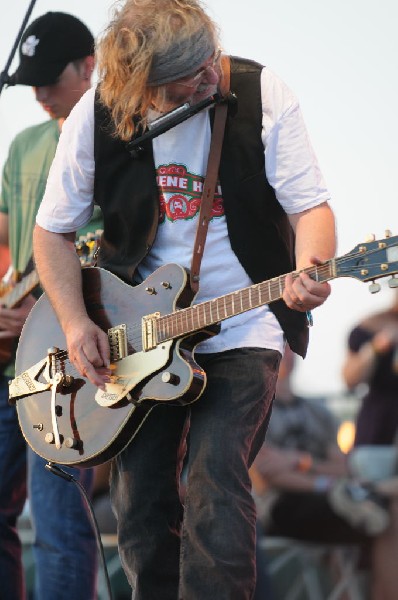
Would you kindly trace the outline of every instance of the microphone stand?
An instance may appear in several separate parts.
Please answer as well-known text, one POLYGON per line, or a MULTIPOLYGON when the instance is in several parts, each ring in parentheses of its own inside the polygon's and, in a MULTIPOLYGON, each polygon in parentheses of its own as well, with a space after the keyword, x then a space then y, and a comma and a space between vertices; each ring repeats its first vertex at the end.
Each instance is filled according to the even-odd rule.
POLYGON ((4 85, 9 85, 11 82, 8 72, 13 59, 26 26, 34 6, 37 0, 31 0, 31 1, 26 14, 24 18, 11 51, 10 55, 7 61, 4 70, 0 74, 0 96, 3 89, 4 85))

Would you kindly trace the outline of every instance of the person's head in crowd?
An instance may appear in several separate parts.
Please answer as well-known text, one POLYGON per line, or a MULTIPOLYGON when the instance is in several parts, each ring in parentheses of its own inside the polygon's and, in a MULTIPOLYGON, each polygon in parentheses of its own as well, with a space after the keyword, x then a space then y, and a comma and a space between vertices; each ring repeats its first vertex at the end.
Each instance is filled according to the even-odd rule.
POLYGON ((35 20, 28 26, 23 35, 19 47, 19 66, 11 78, 11 83, 15 85, 27 85, 33 88, 36 99, 51 118, 62 119, 67 117, 75 104, 91 85, 91 77, 94 67, 94 39, 92 34, 85 24, 73 15, 61 12, 48 12, 35 20))
POLYGON ((97 44, 100 97, 103 103, 111 112, 116 134, 122 139, 129 140, 137 124, 144 125, 150 108, 166 112, 186 102, 195 103, 215 93, 220 77, 220 53, 217 27, 197 0, 126 0, 116 11, 110 24, 97 44))

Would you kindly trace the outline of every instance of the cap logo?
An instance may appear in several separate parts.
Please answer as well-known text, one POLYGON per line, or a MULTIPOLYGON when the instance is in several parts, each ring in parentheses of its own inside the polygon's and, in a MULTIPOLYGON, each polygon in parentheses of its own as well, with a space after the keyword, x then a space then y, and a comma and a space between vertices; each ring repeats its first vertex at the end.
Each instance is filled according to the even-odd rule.
POLYGON ((21 47, 21 52, 26 56, 31 57, 35 55, 36 47, 39 44, 40 40, 34 35, 32 35, 28 37, 27 38, 21 47))

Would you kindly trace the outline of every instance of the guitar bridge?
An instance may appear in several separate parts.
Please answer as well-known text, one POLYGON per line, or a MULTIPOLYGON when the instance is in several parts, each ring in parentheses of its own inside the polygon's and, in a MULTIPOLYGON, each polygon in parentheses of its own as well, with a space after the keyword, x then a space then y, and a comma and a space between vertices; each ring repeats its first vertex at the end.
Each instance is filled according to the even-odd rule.
POLYGON ((160 312, 156 312, 149 315, 144 316, 142 320, 142 344, 144 352, 156 348, 157 344, 155 322, 160 316, 160 312))
POLYGON ((115 327, 108 329, 108 336, 110 347, 110 356, 111 362, 117 361, 123 358, 127 357, 128 353, 127 340, 127 327, 124 323, 115 327))

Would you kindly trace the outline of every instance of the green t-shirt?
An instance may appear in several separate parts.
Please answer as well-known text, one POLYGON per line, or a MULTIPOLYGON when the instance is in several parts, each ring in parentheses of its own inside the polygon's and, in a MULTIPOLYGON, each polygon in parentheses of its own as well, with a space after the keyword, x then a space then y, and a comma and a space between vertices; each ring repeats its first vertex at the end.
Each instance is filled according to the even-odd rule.
MULTIPOLYGON (((59 138, 59 128, 57 120, 50 120, 43 123, 25 129, 15 137, 10 147, 8 156, 3 170, 2 185, 0 197, 0 212, 8 214, 9 232, 9 243, 11 262, 16 271, 23 273, 27 266, 32 255, 32 234, 38 209, 44 193, 49 170, 54 157, 59 138)), ((92 221, 77 234, 82 235, 88 231, 93 232, 102 227, 102 221, 101 212, 99 208, 94 211, 92 221)), ((13 377, 13 365, 9 365, 4 373, 13 377)))
POLYGON ((4 167, 0 200, 0 211, 9 215, 9 245, 12 265, 19 273, 24 271, 32 255, 32 233, 38 208, 44 193, 48 174, 55 152, 59 137, 59 129, 57 120, 50 120, 38 125, 27 128, 15 137, 10 147, 8 157, 4 167))

